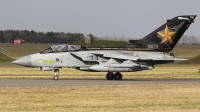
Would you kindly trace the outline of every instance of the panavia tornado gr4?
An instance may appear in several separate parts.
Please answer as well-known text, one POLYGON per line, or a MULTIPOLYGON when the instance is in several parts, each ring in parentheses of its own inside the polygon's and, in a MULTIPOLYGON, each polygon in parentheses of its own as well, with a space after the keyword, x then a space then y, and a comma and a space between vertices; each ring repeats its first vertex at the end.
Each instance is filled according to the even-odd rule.
POLYGON ((14 61, 12 63, 27 67, 39 67, 42 71, 50 70, 54 70, 54 74, 53 79, 58 80, 59 79, 58 74, 60 69, 64 67, 71 67, 80 70, 84 71, 103 72, 107 72, 106 76, 107 80, 121 80, 122 76, 121 72, 132 72, 146 70, 150 70, 154 68, 154 65, 160 64, 171 63, 169 62, 188 60, 186 59, 175 58, 173 53, 169 53, 175 46, 184 33, 190 26, 194 21, 197 15, 186 15, 182 16, 178 16, 167 20, 164 24, 154 31, 142 39, 140 40, 130 40, 130 44, 125 46, 119 47, 91 47, 76 45, 58 45, 52 46, 38 53, 25 56, 14 61))

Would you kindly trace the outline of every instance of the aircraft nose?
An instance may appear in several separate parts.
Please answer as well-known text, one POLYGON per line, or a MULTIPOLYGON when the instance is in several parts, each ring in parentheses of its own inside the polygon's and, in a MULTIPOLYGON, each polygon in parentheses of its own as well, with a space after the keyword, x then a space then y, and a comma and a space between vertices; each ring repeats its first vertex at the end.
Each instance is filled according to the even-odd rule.
POLYGON ((30 67, 31 65, 31 57, 29 56, 25 56, 23 57, 22 57, 12 62, 12 63, 23 66, 30 67))

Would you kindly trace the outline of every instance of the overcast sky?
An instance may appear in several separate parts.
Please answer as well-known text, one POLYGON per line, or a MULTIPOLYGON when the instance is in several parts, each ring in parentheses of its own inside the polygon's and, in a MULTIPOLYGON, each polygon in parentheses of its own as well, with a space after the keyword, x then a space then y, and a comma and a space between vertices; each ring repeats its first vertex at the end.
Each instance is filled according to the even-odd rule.
POLYGON ((62 32, 83 33, 84 35, 91 34, 99 37, 110 36, 122 36, 128 37, 141 38, 145 36, 160 26, 168 19, 181 15, 197 15, 197 18, 195 19, 195 23, 190 26, 189 30, 186 31, 185 35, 192 35, 200 37, 200 0, 0 0, 0 30, 6 30, 10 29, 17 30, 33 30, 39 32, 45 32, 49 31, 58 32, 62 32))

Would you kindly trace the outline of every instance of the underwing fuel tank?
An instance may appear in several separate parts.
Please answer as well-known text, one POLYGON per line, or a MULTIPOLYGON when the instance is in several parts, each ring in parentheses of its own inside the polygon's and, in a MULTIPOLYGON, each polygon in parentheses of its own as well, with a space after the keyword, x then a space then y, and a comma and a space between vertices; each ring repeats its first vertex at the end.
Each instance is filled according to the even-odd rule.
POLYGON ((105 65, 95 65, 88 68, 90 69, 90 70, 102 72, 130 72, 134 71, 147 70, 151 70, 153 69, 148 66, 144 66, 140 67, 142 66, 129 67, 125 66, 126 67, 109 67, 105 65))
POLYGON ((135 64, 112 64, 108 65, 105 65, 105 67, 119 68, 130 68, 139 66, 141 65, 135 64))

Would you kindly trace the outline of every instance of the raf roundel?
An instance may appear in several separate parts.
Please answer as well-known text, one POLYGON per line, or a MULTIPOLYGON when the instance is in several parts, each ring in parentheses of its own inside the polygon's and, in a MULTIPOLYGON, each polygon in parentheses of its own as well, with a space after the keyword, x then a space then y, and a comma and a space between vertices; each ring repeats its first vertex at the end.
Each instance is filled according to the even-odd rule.
POLYGON ((56 61, 59 62, 59 58, 56 58, 56 61))

